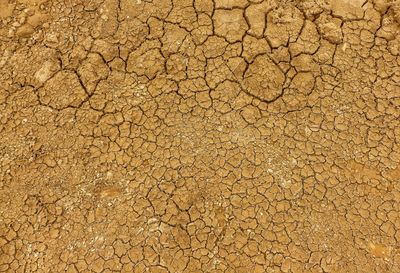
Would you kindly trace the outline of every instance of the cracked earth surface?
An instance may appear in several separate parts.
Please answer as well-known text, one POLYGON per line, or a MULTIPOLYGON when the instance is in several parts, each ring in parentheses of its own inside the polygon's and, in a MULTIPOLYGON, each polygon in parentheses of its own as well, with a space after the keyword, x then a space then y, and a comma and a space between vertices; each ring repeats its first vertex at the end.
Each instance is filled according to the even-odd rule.
POLYGON ((0 0, 0 272, 178 272, 322 272, 400 272, 400 2, 395 0, 35 0, 0 0))

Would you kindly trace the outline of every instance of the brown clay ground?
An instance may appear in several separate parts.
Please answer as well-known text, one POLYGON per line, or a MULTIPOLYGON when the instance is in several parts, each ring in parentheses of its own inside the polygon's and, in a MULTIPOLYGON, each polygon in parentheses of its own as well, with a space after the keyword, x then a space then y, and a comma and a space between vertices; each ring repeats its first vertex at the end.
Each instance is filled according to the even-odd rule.
POLYGON ((254 273, 271 272, 318 272, 369 273, 400 272, 400 2, 390 0, 0 0, 0 272, 222 272, 254 273))

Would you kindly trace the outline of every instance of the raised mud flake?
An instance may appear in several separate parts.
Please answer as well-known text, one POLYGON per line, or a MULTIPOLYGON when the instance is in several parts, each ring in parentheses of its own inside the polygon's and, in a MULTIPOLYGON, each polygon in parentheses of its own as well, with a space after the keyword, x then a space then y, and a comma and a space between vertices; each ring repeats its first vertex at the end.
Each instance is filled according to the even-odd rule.
POLYGON ((259 38, 261 38, 265 30, 266 22, 265 18, 268 12, 269 12, 274 8, 276 7, 275 3, 270 1, 264 1, 260 3, 254 3, 247 7, 245 11, 245 14, 249 24, 250 29, 249 29, 248 33, 259 38))
POLYGON ((308 19, 314 18, 325 10, 329 9, 329 5, 328 0, 304 0, 300 1, 297 1, 296 5, 297 9, 298 7, 306 17, 308 19))
MULTIPOLYGON (((24 0, 25 1, 18 1, 26 7, 26 8, 23 12, 21 19, 17 24, 17 28, 15 32, 16 36, 22 38, 28 38, 32 36, 37 28, 47 22, 50 17, 48 14, 42 13, 44 11, 40 9, 40 6, 44 4, 45 0, 34 1, 24 0)), ((10 2, 9 7, 17 3, 11 4, 12 1, 7 1, 10 2)), ((16 10, 18 10, 18 5, 16 5, 16 10)), ((1 2, 0 7, 1 9, 1 2)))
POLYGON ((244 76, 243 87, 249 94, 260 99, 264 101, 270 102, 278 98, 282 94, 283 90, 283 85, 285 80, 285 76, 278 66, 273 63, 268 56, 263 55, 256 58, 254 62, 250 64, 244 76))
POLYGON ((287 45, 288 42, 295 42, 302 28, 304 23, 304 19, 302 14, 297 8, 293 7, 289 7, 284 9, 282 7, 269 12, 267 18, 267 27, 265 33, 265 35, 270 42, 273 47, 276 48, 287 45))
MULTIPOLYGON (((395 14, 393 14, 392 10, 390 10, 391 12, 383 16, 381 26, 378 30, 376 34, 379 37, 381 37, 387 40, 387 41, 391 41, 395 39, 400 35, 400 20, 396 20, 396 18, 394 18, 395 14)), ((399 6, 400 8, 400 3, 399 6)))
POLYGON ((55 71, 59 69, 59 65, 56 63, 49 60, 46 60, 40 68, 40 69, 37 70, 34 76, 34 78, 38 83, 39 85, 44 83, 53 75, 55 71))
POLYGON ((341 43, 343 39, 343 35, 341 27, 342 22, 343 21, 337 18, 332 18, 331 16, 327 16, 324 14, 319 17, 317 21, 317 25, 319 30, 319 32, 323 38, 334 44, 339 44, 341 43))
POLYGON ((39 89, 39 97, 41 102, 54 108, 59 109, 63 109, 69 107, 78 107, 88 96, 84 89, 80 83, 78 76, 74 72, 68 71, 60 71, 53 77, 46 82, 43 87, 39 89))
POLYGON ((366 1, 364 0, 330 0, 331 10, 332 8, 333 15, 349 20, 354 19, 359 19, 363 18, 364 14, 364 10, 362 6, 366 1))
POLYGON ((335 22, 331 22, 321 25, 320 30, 322 34, 323 37, 329 41, 334 44, 340 44, 342 41, 343 37, 342 32, 339 25, 334 23, 335 22))
POLYGON ((213 17, 214 25, 216 34, 224 37, 231 43, 241 41, 248 28, 247 24, 243 15, 243 11, 239 9, 233 9, 231 10, 216 10, 213 17))

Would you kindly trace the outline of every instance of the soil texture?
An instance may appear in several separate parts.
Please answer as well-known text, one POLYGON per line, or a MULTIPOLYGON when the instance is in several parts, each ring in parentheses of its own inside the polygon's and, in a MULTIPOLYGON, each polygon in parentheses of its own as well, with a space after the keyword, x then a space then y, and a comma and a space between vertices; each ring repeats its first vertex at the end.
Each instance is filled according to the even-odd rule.
POLYGON ((400 0, 0 0, 0 272, 93 272, 98 273, 127 272, 182 273, 186 272, 245 273, 301 272, 314 273, 400 273, 400 0))

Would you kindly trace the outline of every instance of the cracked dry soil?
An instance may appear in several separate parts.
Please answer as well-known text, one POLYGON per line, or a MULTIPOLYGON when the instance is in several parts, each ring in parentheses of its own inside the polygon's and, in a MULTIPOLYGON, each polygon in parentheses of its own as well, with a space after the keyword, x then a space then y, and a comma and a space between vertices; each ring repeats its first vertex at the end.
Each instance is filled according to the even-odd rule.
POLYGON ((194 272, 244 273, 287 272, 400 273, 400 2, 396 0, 51 0, 0 0, 0 272, 144 272, 167 273, 194 272))

